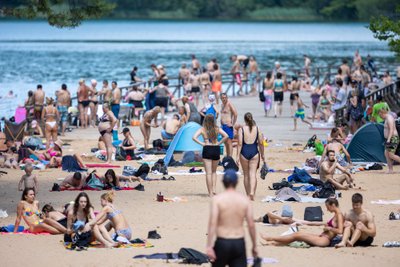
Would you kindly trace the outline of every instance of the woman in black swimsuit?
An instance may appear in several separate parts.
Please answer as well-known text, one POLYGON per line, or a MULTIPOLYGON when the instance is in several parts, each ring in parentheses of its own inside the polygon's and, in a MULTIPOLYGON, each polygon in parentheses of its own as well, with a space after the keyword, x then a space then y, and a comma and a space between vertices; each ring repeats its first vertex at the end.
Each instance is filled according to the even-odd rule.
POLYGON ((211 197, 216 194, 216 182, 217 178, 216 171, 220 157, 220 145, 225 142, 228 136, 222 129, 216 126, 215 120, 213 114, 208 114, 205 118, 203 123, 203 127, 201 128, 194 134, 193 139, 195 142, 203 146, 203 150, 202 155, 206 173, 206 182, 209 195, 211 197), (218 134, 222 135, 222 139, 218 142, 218 134), (198 139, 201 134, 204 140, 203 142, 198 139))
POLYGON ((127 160, 131 160, 135 158, 134 150, 136 149, 135 141, 134 140, 129 129, 130 128, 125 127, 122 132, 122 133, 124 136, 125 137, 122 143, 121 148, 125 151, 127 160))
POLYGON ((257 171, 259 167, 260 156, 263 162, 265 162, 263 140, 263 136, 256 124, 251 113, 245 113, 244 120, 246 125, 239 129, 238 136, 237 157, 236 161, 238 166, 241 164, 244 176, 244 184, 246 192, 248 196, 251 200, 254 200, 257 184, 257 171))
POLYGON ((117 120, 112 112, 108 103, 104 103, 103 106, 103 116, 100 118, 98 128, 99 132, 102 137, 106 147, 107 157, 107 163, 111 163, 112 153, 113 153, 112 136, 112 132, 114 127, 117 122, 117 120))

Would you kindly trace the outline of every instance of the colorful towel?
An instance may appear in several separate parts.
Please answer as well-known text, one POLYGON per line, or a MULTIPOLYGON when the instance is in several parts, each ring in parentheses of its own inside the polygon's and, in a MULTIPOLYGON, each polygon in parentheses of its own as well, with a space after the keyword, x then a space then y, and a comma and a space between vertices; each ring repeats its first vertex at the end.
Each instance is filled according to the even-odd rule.
MULTIPOLYGON (((91 188, 92 187, 85 187, 81 189, 75 189, 77 188, 71 189, 59 189, 62 191, 97 191, 110 190, 123 191, 127 191, 138 190, 134 187, 127 187, 115 188, 103 189, 103 190, 91 188)), ((61 192, 59 191, 54 191, 50 190, 50 192, 61 192)))
MULTIPOLYGON (((146 240, 140 239, 133 239, 135 240, 131 240, 131 244, 121 244, 114 248, 149 248, 154 247, 151 243, 146 240)), ((95 241, 90 244, 89 248, 105 248, 105 246, 95 241)), ((60 241, 64 246, 67 249, 71 250, 72 248, 72 244, 73 243, 60 241)))
POLYGON ((122 166, 117 165, 102 163, 87 163, 89 164, 85 164, 87 168, 119 168, 122 166))

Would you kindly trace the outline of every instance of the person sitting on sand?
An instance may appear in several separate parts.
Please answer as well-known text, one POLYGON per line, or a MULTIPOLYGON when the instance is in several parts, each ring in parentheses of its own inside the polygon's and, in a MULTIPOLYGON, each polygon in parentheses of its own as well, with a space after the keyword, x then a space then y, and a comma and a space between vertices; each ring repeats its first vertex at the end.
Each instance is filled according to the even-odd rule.
POLYGON ((20 181, 19 182, 18 187, 19 191, 23 191, 26 188, 33 188, 36 193, 38 192, 38 183, 37 176, 33 174, 32 175, 33 167, 32 163, 27 163, 25 166, 25 174, 22 176, 20 181), (24 185, 24 188, 21 186, 24 185))
POLYGON ((335 151, 331 150, 327 150, 327 159, 322 162, 320 168, 320 180, 324 182, 328 182, 332 184, 337 190, 346 190, 350 187, 351 188, 355 186, 353 177, 350 172, 341 166, 337 161, 335 151), (336 168, 337 169, 344 173, 335 178, 334 176, 336 168), (349 185, 342 185, 346 181, 349 185))
POLYGON ((120 146, 122 150, 124 150, 126 154, 126 160, 130 160, 137 159, 135 156, 134 149, 135 151, 136 147, 135 141, 131 133, 129 128, 125 127, 121 133, 123 134, 124 138, 120 146))
POLYGON ((101 195, 101 205, 103 208, 93 221, 88 222, 86 226, 91 228, 95 225, 98 225, 101 233, 104 239, 111 243, 115 241, 126 243, 131 243, 129 241, 132 237, 132 231, 126 219, 121 210, 117 209, 113 204, 115 195, 114 191, 112 191, 101 195), (115 232, 111 237, 107 228, 112 228, 110 227, 114 228, 115 232))
POLYGON ((371 245, 376 235, 376 226, 374 221, 374 217, 370 211, 363 209, 362 205, 363 203, 363 197, 360 193, 355 193, 352 197, 352 209, 344 214, 345 221, 344 224, 344 230, 343 234, 342 241, 334 247, 340 247, 349 246, 347 247, 359 246, 366 247, 371 245))
POLYGON ((56 228, 59 229, 63 232, 61 233, 66 233, 67 231, 67 219, 66 215, 61 212, 54 209, 52 205, 48 204, 47 204, 43 206, 42 211, 42 212, 44 216, 44 222, 48 222, 51 221, 54 225, 54 221, 61 225, 56 228))
POLYGON ((181 126, 180 116, 178 114, 174 114, 172 118, 167 120, 163 123, 161 134, 162 138, 168 140, 172 140, 178 131, 181 126))
POLYGON ((154 108, 146 112, 143 117, 140 124, 140 129, 144 138, 144 149, 147 150, 149 149, 149 143, 151 132, 151 127, 157 128, 159 126, 158 123, 157 119, 158 115, 161 111, 160 107, 159 106, 155 106, 154 108), (154 124, 151 124, 152 121, 154 121, 154 124))
POLYGON ((294 119, 294 127, 293 131, 296 131, 297 129, 297 120, 299 117, 302 121, 303 122, 307 124, 311 127, 312 127, 312 125, 309 121, 305 120, 305 116, 304 107, 309 108, 309 106, 305 104, 304 103, 301 99, 298 94, 294 94, 294 100, 297 104, 297 111, 295 112, 294 119))
POLYGON ((33 120, 31 124, 31 132, 33 136, 37 135, 43 137, 44 137, 44 134, 40 126, 39 126, 37 121, 35 120, 33 120))
POLYGON ((17 217, 14 226, 14 233, 17 232, 22 218, 24 219, 29 228, 28 228, 31 233, 36 233, 47 232, 51 234, 62 234, 63 232, 48 223, 52 221, 48 221, 46 222, 41 219, 41 214, 39 208, 39 201, 35 199, 35 192, 33 188, 25 188, 22 194, 22 198, 17 207, 17 217))
POLYGON ((323 232, 320 234, 314 234, 302 232, 295 232, 291 234, 282 236, 271 237, 261 233, 261 237, 268 242, 273 242, 277 243, 281 245, 287 245, 293 242, 297 241, 301 241, 306 243, 312 246, 323 247, 328 247, 330 244, 332 239, 338 235, 341 235, 343 232, 343 227, 344 221, 343 216, 339 208, 339 204, 336 198, 328 198, 325 202, 326 208, 329 212, 334 214, 334 215, 323 228, 323 232))
POLYGON ((60 185, 61 190, 76 189, 80 190, 81 189, 85 186, 86 180, 86 179, 88 176, 88 174, 87 173, 75 172, 74 174, 70 174, 64 178, 60 185))
POLYGON ((4 168, 8 168, 19 169, 18 160, 18 155, 15 147, 13 146, 10 147, 10 144, 7 144, 8 149, 6 153, 3 153, 5 152, 0 153, 0 158, 4 159, 2 163, 0 163, 0 167, 4 168))
MULTIPOLYGON (((88 196, 84 191, 78 194, 75 200, 72 208, 68 210, 67 221, 67 234, 72 236, 74 228, 78 228, 78 226, 86 226, 90 221, 95 219, 94 210, 92 205, 88 196)), ((97 240, 107 247, 113 247, 115 244, 104 239, 99 229, 98 225, 94 224, 92 228, 92 232, 97 240)), ((83 227, 82 232, 88 232, 91 230, 90 227, 83 227)))
POLYGON ((347 150, 344 146, 338 139, 334 138, 326 145, 323 152, 321 156, 320 165, 325 160, 327 155, 327 151, 331 150, 335 152, 335 156, 337 161, 340 166, 344 167, 348 167, 352 166, 351 158, 350 155, 347 150), (343 152, 346 157, 347 161, 343 158, 342 154, 343 152))
POLYGON ((120 182, 128 182, 128 181, 132 183, 135 181, 141 182, 140 181, 142 180, 140 178, 135 176, 131 176, 117 175, 114 171, 113 169, 108 169, 105 173, 104 175, 98 175, 96 174, 98 178, 102 181, 105 186, 106 189, 118 187, 122 187, 121 186, 120 182))

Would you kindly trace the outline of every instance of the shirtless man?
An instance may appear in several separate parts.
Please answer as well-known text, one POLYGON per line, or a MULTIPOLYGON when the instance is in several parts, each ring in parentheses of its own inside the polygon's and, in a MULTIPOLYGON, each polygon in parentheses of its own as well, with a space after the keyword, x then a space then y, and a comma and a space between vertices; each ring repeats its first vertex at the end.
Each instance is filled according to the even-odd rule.
POLYGON ((359 53, 359 50, 357 49, 354 56, 353 61, 353 62, 355 69, 359 69, 361 67, 362 63, 362 59, 359 53))
POLYGON ((352 197, 352 209, 344 214, 344 218, 345 220, 342 241, 335 246, 336 248, 343 247, 353 247, 357 246, 366 247, 371 245, 376 235, 376 226, 374 221, 374 217, 371 212, 362 208, 363 201, 363 197, 360 193, 355 193, 352 197))
POLYGON ((384 136, 386 140, 385 147, 385 156, 387 161, 388 169, 388 174, 392 174, 394 173, 393 168, 393 161, 400 163, 400 157, 395 154, 398 146, 399 146, 399 134, 396 128, 396 123, 394 117, 389 113, 387 109, 383 108, 378 113, 380 117, 384 120, 385 120, 384 127, 384 136))
POLYGON ((182 124, 181 125, 180 117, 178 114, 174 114, 173 117, 167 120, 163 123, 163 128, 161 132, 161 135, 163 139, 172 140, 178 131, 182 124))
POLYGON ((254 56, 250 56, 249 66, 249 70, 250 76, 249 76, 251 88, 251 92, 249 93, 256 93, 258 90, 258 82, 259 78, 258 71, 259 73, 258 64, 254 56))
POLYGON ((153 108, 153 109, 146 112, 143 117, 140 124, 140 129, 144 138, 144 146, 145 150, 149 150, 149 142, 151 131, 151 127, 157 128, 159 126, 157 121, 157 117, 160 112, 161 112, 161 107, 157 106, 153 108), (152 125, 151 123, 154 119, 154 124, 152 125))
POLYGON ((82 187, 84 187, 86 179, 88 175, 89 174, 83 173, 83 174, 79 172, 74 172, 76 173, 68 175, 62 182, 61 181, 60 187, 62 190, 69 189, 82 189, 82 187))
POLYGON ((210 73, 214 71, 214 64, 216 64, 217 60, 214 58, 212 59, 208 62, 206 67, 208 72, 210 73))
POLYGON ((182 85, 186 85, 188 83, 189 75, 190 77, 190 72, 185 63, 183 63, 179 71, 179 79, 181 79, 182 83, 182 85))
POLYGON ((335 157, 337 161, 338 164, 343 167, 347 167, 352 165, 351 159, 350 155, 347 150, 340 141, 340 139, 333 138, 325 147, 321 157, 320 165, 324 160, 327 155, 327 151, 333 150, 335 153, 335 157), (344 153, 347 159, 347 163, 345 160, 342 156, 342 152, 344 153))
POLYGON ((97 84, 97 80, 93 79, 91 81, 91 89, 89 93, 89 97, 90 103, 89 105, 90 109, 90 124, 92 127, 96 127, 97 118, 98 104, 98 93, 96 88, 97 84))
POLYGON ((61 88, 62 89, 57 92, 57 109, 59 113, 61 125, 62 126, 61 131, 61 136, 65 136, 65 131, 67 123, 68 117, 68 109, 71 103, 71 97, 70 93, 67 89, 67 88, 66 84, 62 84, 61 88))
POLYGON ((37 89, 34 93, 34 117, 39 123, 40 126, 41 124, 41 117, 44 104, 45 97, 45 93, 42 88, 42 86, 40 83, 38 86, 37 84, 37 89))
POLYGON ((112 91, 109 87, 109 84, 107 80, 103 80, 103 86, 102 90, 97 94, 100 95, 104 95, 104 103, 110 103, 110 102, 112 98, 112 91))
POLYGON ((208 73, 206 68, 203 68, 202 73, 203 74, 200 74, 199 78, 201 86, 201 91, 203 103, 203 105, 205 105, 207 101, 206 100, 208 96, 209 92, 210 89, 211 91, 211 87, 210 74, 208 73))
POLYGON ((339 164, 338 163, 335 156, 335 151, 331 150, 328 150, 327 153, 328 159, 322 162, 322 163, 320 167, 320 180, 324 182, 329 182, 338 190, 346 190, 350 187, 351 188, 355 186, 354 184, 354 180, 350 172, 349 172, 339 164), (335 170, 337 169, 343 172, 344 173, 334 179, 335 170), (344 185, 342 184, 346 181, 348 185, 344 185))
POLYGON ((342 75, 346 76, 350 76, 351 72, 350 67, 348 65, 348 61, 345 59, 342 60, 342 66, 341 64, 340 68, 342 71, 342 75))
POLYGON ((112 90, 112 96, 111 105, 111 109, 116 119, 118 120, 119 118, 118 119, 120 109, 121 95, 121 91, 117 85, 117 83, 116 81, 112 81, 112 86, 111 84, 112 90))
POLYGON ((201 70, 201 66, 200 63, 194 54, 190 57, 192 57, 192 72, 195 74, 199 74, 201 70))
POLYGON ((208 227, 208 233, 206 253, 210 260, 213 267, 236 266, 247 266, 246 250, 245 247, 243 222, 246 221, 252 242, 252 253, 254 258, 258 258, 258 253, 256 245, 256 231, 253 219, 253 213, 252 206, 248 198, 235 190, 238 180, 237 173, 233 170, 227 170, 224 175, 223 180, 225 191, 213 197, 211 205, 210 215, 208 227), (215 237, 216 239, 214 244, 215 237))
POLYGON ((229 137, 225 143, 226 153, 227 156, 232 156, 233 151, 232 140, 234 137, 234 128, 233 128, 236 123, 237 119, 237 113, 236 109, 233 105, 228 99, 228 97, 226 93, 222 93, 221 96, 221 103, 222 101, 221 110, 221 122, 222 130, 223 130, 227 133, 228 137, 229 137))
POLYGON ((215 95, 216 99, 216 104, 219 105, 219 101, 220 95, 222 88, 222 75, 218 64, 214 64, 213 69, 212 75, 213 75, 212 87, 212 91, 215 95))
POLYGON ((198 75, 195 73, 191 73, 189 77, 189 81, 191 89, 191 94, 194 98, 195 100, 196 108, 199 104, 200 84, 200 75, 198 75))
POLYGON ((77 91, 78 101, 78 107, 80 115, 80 122, 83 128, 87 128, 88 118, 88 111, 90 102, 89 99, 89 87, 85 84, 85 80, 80 78, 79 82, 79 86, 77 91))

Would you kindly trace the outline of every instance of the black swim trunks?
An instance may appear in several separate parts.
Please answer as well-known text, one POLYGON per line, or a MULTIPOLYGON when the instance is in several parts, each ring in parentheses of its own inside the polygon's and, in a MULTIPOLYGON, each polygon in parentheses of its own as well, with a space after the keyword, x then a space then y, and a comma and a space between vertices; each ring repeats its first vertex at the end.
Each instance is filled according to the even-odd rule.
POLYGON ((91 101, 89 100, 84 100, 78 103, 81 104, 82 104, 83 107, 88 107, 91 101))
POLYGON ((290 100, 295 100, 295 96, 299 97, 299 94, 297 93, 291 93, 290 96, 290 100))
POLYGON ((284 93, 282 92, 274 92, 274 101, 277 102, 283 102, 284 98, 284 93))
POLYGON ((191 93, 199 93, 200 91, 200 87, 193 87, 192 86, 191 93))
POLYGON ((156 99, 155 97, 155 102, 156 106, 167 108, 168 106, 168 98, 166 97, 157 97, 156 99))
POLYGON ((142 101, 136 100, 130 100, 129 103, 134 105, 136 109, 137 108, 143 108, 143 104, 142 101))
POLYGON ((220 147, 215 145, 207 145, 203 147, 202 156, 203 159, 218 160, 220 160, 220 147))
POLYGON ((247 266, 247 262, 245 244, 244 238, 234 239, 217 238, 214 246, 214 250, 216 255, 216 261, 212 263, 212 267, 224 267, 228 265, 230 267, 242 267, 247 266))
POLYGON ((355 244, 354 242, 354 247, 360 246, 361 247, 367 247, 372 245, 374 238, 370 236, 369 236, 364 240, 358 240, 355 244))

